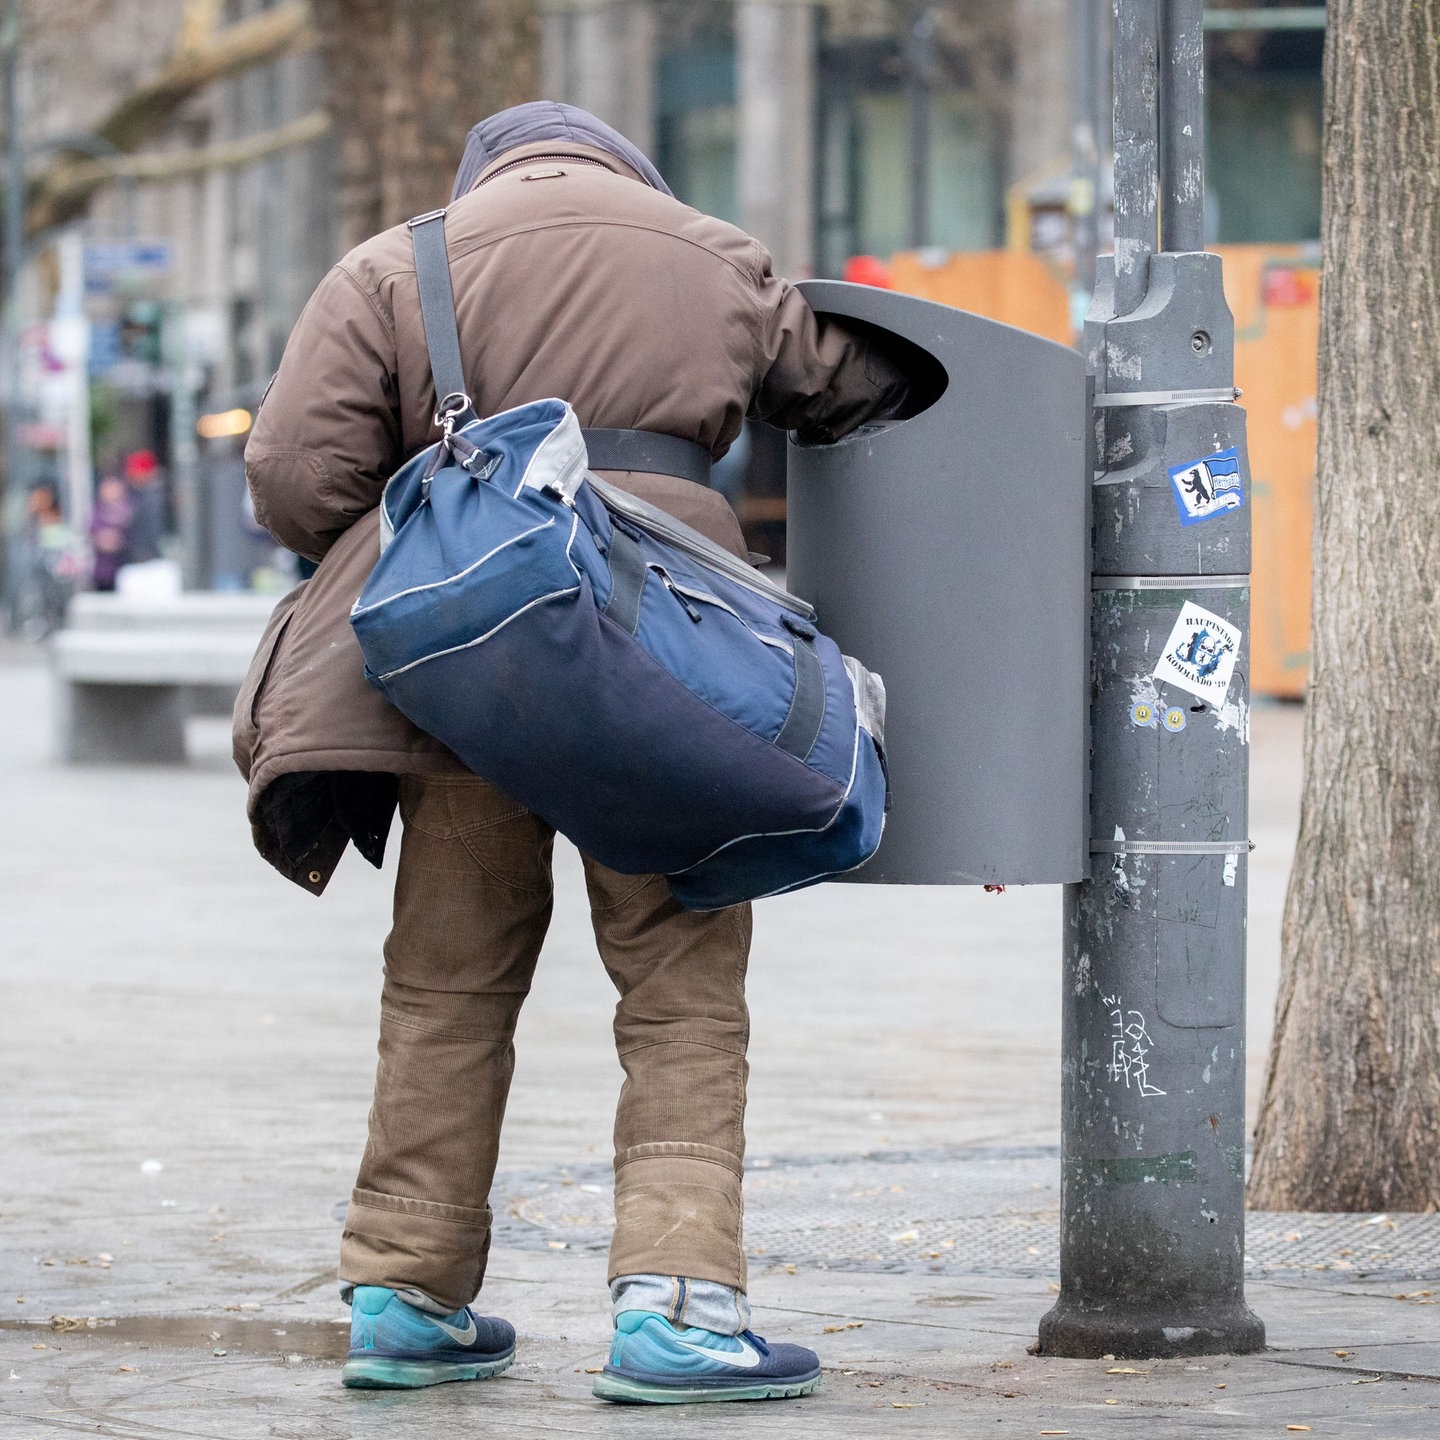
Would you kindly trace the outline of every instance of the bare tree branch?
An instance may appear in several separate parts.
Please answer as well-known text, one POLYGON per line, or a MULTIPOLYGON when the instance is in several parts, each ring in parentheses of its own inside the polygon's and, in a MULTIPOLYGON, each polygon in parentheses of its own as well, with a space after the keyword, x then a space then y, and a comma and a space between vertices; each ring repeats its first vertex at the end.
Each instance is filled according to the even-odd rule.
MULTIPOLYGON (((212 83, 316 44, 308 5, 299 0, 291 1, 219 31, 204 32, 200 22, 215 9, 209 5, 188 10, 177 50, 153 77, 123 98, 94 130, 99 140, 122 152, 130 152, 165 129, 188 100, 212 83)), ((118 171, 90 155, 73 150, 62 152, 53 165, 30 181, 25 230, 32 235, 82 215, 92 198, 118 171)))
POLYGON ((199 148, 92 159, 68 164, 57 174, 48 191, 50 202, 61 208, 76 199, 83 204, 102 186, 113 180, 127 180, 142 183, 164 183, 222 169, 237 168, 319 139, 332 129, 328 112, 317 109, 279 127, 239 140, 199 148))

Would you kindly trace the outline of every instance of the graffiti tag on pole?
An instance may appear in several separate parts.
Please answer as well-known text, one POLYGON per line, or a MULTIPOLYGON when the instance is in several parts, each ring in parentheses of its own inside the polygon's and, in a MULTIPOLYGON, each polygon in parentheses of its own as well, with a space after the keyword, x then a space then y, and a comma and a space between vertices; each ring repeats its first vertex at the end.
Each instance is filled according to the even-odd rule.
POLYGON ((1121 996, 1101 996, 1103 1004, 1109 1007, 1111 1023, 1111 1057, 1106 1067, 1107 1073, 1112 1082, 1123 1082, 1127 1090, 1133 1086, 1141 1097, 1163 1096, 1167 1093, 1155 1086, 1149 1078, 1150 1064, 1148 1057, 1154 1047, 1143 1013, 1136 1009, 1124 1007, 1121 996))

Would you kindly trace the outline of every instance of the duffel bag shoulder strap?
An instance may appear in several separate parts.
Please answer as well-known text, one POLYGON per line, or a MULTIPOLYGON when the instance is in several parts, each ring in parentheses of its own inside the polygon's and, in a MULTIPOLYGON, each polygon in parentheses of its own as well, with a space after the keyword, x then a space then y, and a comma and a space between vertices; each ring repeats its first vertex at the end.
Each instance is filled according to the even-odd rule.
POLYGON ((466 386, 455 314, 453 291, 444 234, 445 210, 440 208, 407 221, 412 239, 422 319, 437 400, 434 424, 459 429, 477 417, 466 386))
MULTIPOLYGON (((438 209, 409 220, 423 324, 437 400, 435 423, 459 430, 477 416, 466 387, 454 306, 454 296, 444 235, 445 209, 438 209)), ((592 470, 631 471, 672 475, 708 487, 711 482, 711 454, 705 446, 670 435, 633 429, 589 428, 582 430, 592 470)))

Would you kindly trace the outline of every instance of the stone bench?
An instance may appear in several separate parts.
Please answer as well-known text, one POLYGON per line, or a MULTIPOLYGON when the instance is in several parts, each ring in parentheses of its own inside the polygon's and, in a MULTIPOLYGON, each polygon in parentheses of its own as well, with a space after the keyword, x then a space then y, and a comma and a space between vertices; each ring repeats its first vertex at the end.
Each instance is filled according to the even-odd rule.
POLYGON ((228 707, 241 683, 277 597, 242 593, 188 593, 162 599, 98 594, 81 594, 72 601, 65 628, 52 639, 52 671, 56 682, 57 754, 66 763, 183 763, 185 756, 184 721, 202 699, 205 711, 228 707))

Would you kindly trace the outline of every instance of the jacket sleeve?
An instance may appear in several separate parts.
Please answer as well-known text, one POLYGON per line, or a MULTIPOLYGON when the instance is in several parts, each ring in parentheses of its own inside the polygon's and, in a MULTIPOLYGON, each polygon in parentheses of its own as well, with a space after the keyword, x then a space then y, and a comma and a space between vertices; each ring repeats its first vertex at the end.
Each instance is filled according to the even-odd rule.
POLYGON ((771 273, 769 256, 761 249, 759 300, 762 317, 762 371, 749 416, 780 428, 798 431, 802 441, 825 444, 840 438, 868 420, 893 414, 901 408, 910 391, 909 377, 880 347, 838 322, 817 317, 798 290, 771 273))
POLYGON ((289 338, 278 370, 263 401, 245 451, 247 479, 257 518, 281 545, 318 562, 343 532, 378 504, 386 481, 402 459, 394 328, 377 301, 342 264, 331 270, 313 294, 289 338))

